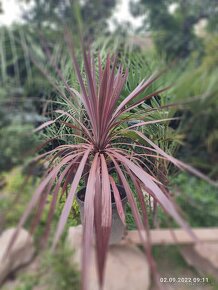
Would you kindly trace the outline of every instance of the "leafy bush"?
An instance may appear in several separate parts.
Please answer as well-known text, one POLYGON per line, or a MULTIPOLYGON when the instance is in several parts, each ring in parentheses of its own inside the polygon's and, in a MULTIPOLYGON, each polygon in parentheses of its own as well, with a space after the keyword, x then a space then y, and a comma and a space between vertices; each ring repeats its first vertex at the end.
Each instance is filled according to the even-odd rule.
MULTIPOLYGON (((29 268, 27 271, 17 275, 16 282, 14 290, 30 290, 39 289, 52 290, 66 290, 70 289, 72 290, 76 290, 80 289, 80 274, 76 266, 73 262, 73 252, 66 247, 67 246, 62 245, 62 247, 58 248, 55 254, 51 255, 51 253, 47 251, 42 253, 44 254, 32 263, 36 263, 33 269, 29 268)), ((1 290, 7 290, 11 289, 11 284, 8 288, 6 284, 1 290)))
MULTIPOLYGON (((181 214, 186 221, 193 227, 218 227, 218 193, 217 189, 206 182, 202 180, 200 180, 193 176, 191 176, 186 173, 180 173, 175 176, 170 176, 169 178, 170 182, 169 186, 171 194, 174 196, 174 199, 181 211, 181 214)), ((178 226, 173 219, 167 216, 161 207, 158 206, 157 212, 156 222, 154 226, 153 219, 153 214, 151 210, 148 217, 151 227, 170 228, 168 227, 178 228, 178 226)), ((131 227, 134 228, 134 224, 130 223, 131 227)), ((130 222, 132 220, 129 218, 130 222)))
POLYGON ((80 275, 78 270, 75 264, 72 263, 73 259, 73 252, 67 248, 68 247, 62 245, 62 247, 57 249, 54 255, 48 254, 45 257, 43 265, 43 268, 46 269, 47 275, 45 278, 46 283, 49 285, 49 289, 56 290, 63 290, 67 289, 76 290, 80 289, 80 275))
POLYGON ((203 171, 207 174, 216 179, 218 175, 217 157, 218 141, 218 130, 217 132, 218 124, 217 112, 218 104, 218 91, 217 86, 218 78, 217 69, 206 68, 204 60, 202 65, 197 67, 195 63, 190 63, 179 77, 173 90, 173 93, 175 97, 175 102, 187 102, 187 105, 180 110, 183 117, 179 129, 180 131, 185 137, 183 141, 185 146, 180 149, 177 156, 187 161, 203 171))
POLYGON ((14 122, 7 126, 0 127, 0 140, 1 138, 0 146, 0 170, 7 170, 11 168, 16 165, 23 163, 23 162, 28 155, 26 154, 36 145, 37 141, 37 137, 32 134, 31 133, 33 127, 28 124, 16 123, 14 122))
POLYGON ((218 35, 214 34, 214 35, 212 34, 207 37, 204 42, 205 49, 205 53, 203 58, 202 59, 202 63, 200 67, 201 70, 211 71, 212 70, 217 69, 218 61, 218 35))
MULTIPOLYGON (((0 233, 4 228, 16 226, 18 221, 20 217, 24 211, 38 183, 39 177, 33 176, 26 180, 27 177, 24 173, 22 167, 15 167, 8 172, 3 172, 0 176, 1 179, 5 180, 5 187, 0 191, 1 196, 1 200, 0 207, 1 216, 0 233)), ((67 227, 79 225, 80 221, 80 217, 79 212, 78 205, 76 201, 74 201, 72 206, 71 213, 67 222, 67 227)), ((46 222, 48 213, 48 209, 50 205, 52 198, 50 194, 47 200, 47 204, 38 228, 37 227, 36 236, 37 237, 41 236, 45 229, 46 222)), ((53 223, 52 224, 52 232, 54 231, 60 214, 63 208, 66 198, 64 195, 60 202, 57 206, 57 210, 55 214, 53 223)), ((34 211, 31 216, 32 218, 34 211)))
POLYGON ((2 173, 1 178, 5 180, 5 187, 0 191, 1 197, 0 209, 1 215, 1 222, 0 231, 7 227, 12 227, 16 226, 18 221, 26 206, 34 189, 33 178, 26 182, 25 181, 25 176, 22 172, 22 167, 14 167, 11 171, 2 173))
POLYGON ((176 193, 177 197, 177 201, 180 206, 184 212, 191 226, 196 227, 207 227, 218 226, 218 193, 217 189, 210 185, 206 182, 198 179, 193 176, 189 176, 185 173, 181 173, 172 179, 172 190, 176 193))

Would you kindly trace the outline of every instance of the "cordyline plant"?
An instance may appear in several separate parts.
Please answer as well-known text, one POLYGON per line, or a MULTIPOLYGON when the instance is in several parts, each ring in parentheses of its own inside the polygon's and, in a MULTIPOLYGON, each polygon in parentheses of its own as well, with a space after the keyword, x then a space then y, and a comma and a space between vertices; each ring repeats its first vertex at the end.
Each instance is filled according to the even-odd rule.
MULTIPOLYGON (((84 68, 85 74, 81 73, 74 52, 72 41, 68 36, 67 42, 81 91, 77 91, 68 84, 60 70, 55 66, 56 71, 63 82, 70 96, 62 95, 70 107, 70 111, 58 110, 59 117, 42 125, 37 129, 42 129, 58 122, 71 129, 72 143, 61 145, 50 151, 42 154, 36 158, 37 161, 41 159, 50 164, 40 184, 34 194, 18 225, 17 232, 25 223, 33 208, 37 206, 36 214, 32 224, 32 231, 36 227, 40 220, 48 195, 53 194, 48 214, 44 237, 48 237, 52 220, 61 190, 61 196, 70 188, 58 223, 53 242, 53 250, 57 244, 62 234, 69 215, 78 186, 83 182, 86 187, 84 206, 83 242, 82 267, 82 290, 88 289, 88 273, 92 241, 95 233, 99 284, 103 286, 104 270, 112 222, 111 189, 112 189, 117 209, 121 220, 125 225, 125 215, 117 184, 117 179, 125 190, 140 237, 154 271, 155 266, 151 256, 146 205, 144 196, 145 192, 161 205, 166 212, 175 219, 178 224, 192 233, 188 226, 179 215, 165 187, 153 174, 146 162, 146 158, 165 159, 177 166, 178 168, 187 170, 208 181, 208 178, 193 168, 167 154, 148 138, 140 132, 139 128, 150 124, 170 120, 166 119, 151 121, 142 121, 130 126, 129 121, 136 119, 131 112, 145 101, 163 92, 166 88, 135 99, 159 78, 160 74, 155 74, 146 80, 142 80, 138 86, 125 99, 121 100, 121 92, 127 78, 128 72, 123 70, 122 64, 118 66, 115 58, 108 55, 104 67, 100 56, 98 56, 98 70, 90 52, 83 51, 84 68), (136 197, 139 202, 141 208, 137 208, 136 197), (131 185, 134 185, 135 193, 131 190, 131 185), (66 121, 59 121, 64 117, 66 121)), ((145 111, 142 119, 150 112, 145 111)), ((46 141, 45 145, 53 139, 46 141)), ((12 242, 16 237, 16 233, 12 242)))

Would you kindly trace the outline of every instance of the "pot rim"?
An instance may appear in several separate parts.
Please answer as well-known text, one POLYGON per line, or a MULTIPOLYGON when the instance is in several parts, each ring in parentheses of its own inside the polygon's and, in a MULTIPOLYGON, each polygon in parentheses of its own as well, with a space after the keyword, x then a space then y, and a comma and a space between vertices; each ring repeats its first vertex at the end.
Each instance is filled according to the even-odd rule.
MULTIPOLYGON (((78 195, 80 192, 86 188, 86 186, 85 186, 80 189, 80 190, 76 192, 76 198, 78 202, 79 203, 83 205, 84 205, 84 201, 81 200, 78 195)), ((122 198, 121 201, 123 204, 127 202, 127 196, 125 192, 125 197, 122 198)), ((121 188, 125 191, 124 187, 120 185, 117 185, 118 189, 121 188)), ((111 203, 112 207, 116 206, 116 202, 113 202, 111 203)))

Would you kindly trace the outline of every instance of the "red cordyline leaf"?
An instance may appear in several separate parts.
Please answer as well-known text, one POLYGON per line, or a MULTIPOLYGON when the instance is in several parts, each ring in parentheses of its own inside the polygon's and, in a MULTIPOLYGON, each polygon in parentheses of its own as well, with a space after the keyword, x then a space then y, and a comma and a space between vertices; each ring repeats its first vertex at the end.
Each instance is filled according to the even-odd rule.
POLYGON ((164 151, 160 148, 153 142, 143 134, 142 133, 138 131, 134 131, 134 133, 138 134, 138 135, 154 148, 158 154, 162 155, 179 168, 182 169, 186 170, 203 179, 209 183, 215 186, 218 186, 218 183, 214 181, 213 181, 205 175, 200 172, 191 166, 171 156, 164 151))
POLYGON ((146 208, 144 195, 141 188, 140 183, 137 177, 137 176, 134 175, 126 165, 125 167, 131 179, 132 180, 138 196, 140 205, 142 210, 142 213, 144 228, 146 232, 147 240, 147 251, 146 251, 148 258, 149 264, 150 262, 151 271, 152 275, 153 275, 156 282, 160 289, 162 286, 161 284, 160 286, 160 281, 155 262, 152 255, 152 245, 150 235, 148 219, 147 210, 146 208))
MULTIPOLYGON (((65 36, 66 42, 68 46, 73 65, 75 69, 77 76, 82 92, 81 96, 83 104, 88 114, 93 128, 95 127, 95 117, 93 114, 93 112, 90 103, 91 99, 90 96, 88 96, 80 71, 78 63, 75 56, 74 48, 72 38, 68 30, 66 30, 65 36)), ((93 102, 93 99, 92 100, 93 102)))
POLYGON ((119 192, 119 191, 114 180, 112 176, 109 176, 111 185, 114 195, 116 205, 119 216, 124 225, 126 224, 125 215, 121 199, 119 192))
POLYGON ((54 124, 56 120, 52 120, 48 121, 39 126, 38 128, 34 129, 34 133, 35 132, 39 131, 47 127, 52 124, 54 124))
MULTIPOLYGON (((43 243, 45 244, 48 238, 48 234, 49 236, 51 222, 55 211, 55 207, 57 202, 58 197, 58 193, 61 187, 62 182, 64 178, 65 178, 67 174, 71 172, 71 170, 72 166, 74 166, 75 166, 75 161, 74 159, 73 165, 71 163, 66 167, 60 176, 53 191, 52 195, 52 199, 50 207, 48 214, 48 219, 47 217, 46 225, 43 236, 43 243)), ((78 156, 75 158, 76 160, 80 157, 78 156)))
MULTIPOLYGON (((101 240, 102 230, 101 223, 102 225, 102 214, 101 210, 102 200, 102 192, 101 173, 100 166, 99 166, 97 171, 96 172, 95 195, 94 202, 94 220, 95 234, 96 248, 96 252, 97 266, 98 272, 99 284, 101 284, 102 277, 103 275, 102 271, 104 271, 105 270, 101 267, 104 263, 102 258, 104 257, 99 254, 102 252, 102 244, 101 240)), ((100 164, 100 159, 99 162, 100 164)))
POLYGON ((92 149, 91 145, 90 148, 86 150, 86 151, 83 156, 79 165, 76 173, 74 177, 70 191, 63 209, 61 215, 57 228, 54 239, 52 247, 53 250, 58 242, 63 231, 72 206, 74 196, 80 180, 85 166, 87 160, 90 153, 92 149))
POLYGON ((141 217, 135 202, 133 193, 132 193, 129 185, 123 173, 118 164, 115 160, 111 154, 110 157, 112 160, 116 168, 116 170, 121 179, 122 183, 127 195, 128 201, 129 202, 136 225, 139 231, 139 235, 147 255, 148 261, 151 267, 152 272, 153 276, 154 274, 155 280, 160 289, 164 289, 163 288, 160 282, 159 276, 157 272, 156 267, 151 251, 151 246, 149 243, 150 240, 148 235, 147 240, 145 235, 147 232, 145 228, 141 219, 141 217))
POLYGON ((25 223, 30 214, 37 203, 46 187, 53 178, 53 182, 54 181, 61 167, 71 160, 76 156, 72 155, 63 159, 62 162, 59 163, 42 181, 33 195, 32 198, 29 203, 21 218, 15 231, 9 243, 6 253, 12 248, 19 232, 22 227, 25 223))
POLYGON ((82 157, 83 153, 79 154, 78 155, 75 159, 73 163, 70 167, 66 175, 65 181, 62 187, 62 193, 61 191, 60 201, 63 196, 65 192, 66 194, 67 192, 67 187, 70 183, 70 182, 74 176, 79 164, 82 157))
POLYGON ((61 113, 63 117, 63 115, 66 115, 67 116, 78 123, 81 127, 86 135, 87 135, 89 139, 93 141, 92 137, 88 129, 84 126, 82 122, 79 122, 81 121, 77 119, 73 116, 68 113, 63 111, 64 110, 56 110, 57 113, 61 113))
POLYGON ((90 55, 88 57, 85 50, 85 48, 83 52, 85 68, 87 80, 88 85, 87 86, 89 96, 92 96, 92 101, 90 101, 91 112, 92 112, 94 117, 94 114, 97 118, 93 118, 93 128, 94 126, 97 130, 98 124, 99 119, 98 121, 97 101, 97 96, 96 91, 94 87, 94 81, 92 75, 92 68, 91 64, 90 55))
POLYGON ((46 160, 50 163, 49 164, 47 167, 47 170, 46 170, 42 179, 44 179, 49 173, 56 165, 56 161, 58 160, 59 164, 69 156, 72 156, 72 160, 76 161, 75 160, 81 153, 81 151, 77 150, 72 151, 70 150, 61 150, 56 154, 51 156, 51 158, 46 160))
POLYGON ((109 175, 107 166, 105 158, 103 154, 100 154, 101 164, 102 190, 102 227, 109 227, 111 224, 111 206, 107 206, 111 204, 111 191, 110 186, 109 175))
POLYGON ((105 265, 106 257, 107 253, 110 234, 111 230, 112 218, 111 195, 111 192, 109 176, 108 170, 105 158, 103 154, 100 154, 101 168, 101 203, 99 208, 101 217, 99 227, 97 227, 96 237, 97 245, 97 253, 99 264, 99 279, 100 285, 102 288, 103 284, 103 280, 105 265))
POLYGON ((148 95, 147 95, 140 99, 141 100, 137 102, 130 106, 125 110, 122 112, 124 113, 128 112, 133 109, 144 103, 145 101, 150 100, 153 96, 157 96, 163 92, 168 90, 171 87, 169 86, 167 87, 165 87, 165 88, 154 92, 148 95))
POLYGON ((35 215, 35 217, 30 228, 30 233, 33 234, 40 220, 43 213, 44 207, 45 207, 48 195, 50 192, 52 188, 54 181, 53 179, 53 182, 50 182, 47 187, 45 191, 42 194, 38 204, 37 211, 35 215))
MULTIPOLYGON (((115 152, 111 152, 109 149, 108 152, 114 154, 112 155, 116 158, 126 166, 128 166, 131 171, 139 178, 146 188, 148 188, 154 198, 158 200, 158 201, 166 211, 167 212, 176 220, 179 225, 187 230, 194 239, 196 239, 196 238, 188 225, 180 216, 171 202, 157 185, 153 180, 147 176, 149 175, 144 173, 146 172, 141 168, 125 157, 115 152)), ((112 159, 111 155, 110 156, 112 159)))
POLYGON ((174 118, 168 118, 157 120, 148 121, 142 122, 132 125, 125 129, 126 130, 133 129, 131 128, 139 127, 147 125, 154 124, 162 122, 176 120, 181 119, 176 117, 174 118))
POLYGON ((83 132, 81 128, 74 125, 68 122, 62 121, 60 121, 60 123, 66 125, 66 126, 71 128, 74 129, 75 129, 75 131, 83 132))
POLYGON ((98 172, 99 160, 99 155, 100 154, 96 153, 92 163, 88 179, 85 196, 84 209, 84 215, 83 236, 83 243, 82 264, 82 289, 86 290, 88 287, 89 269, 91 254, 91 248, 93 240, 94 218, 94 202, 95 192, 96 176, 96 172, 98 172))
MULTIPOLYGON (((123 157, 124 156, 125 157, 126 155, 124 151, 123 150, 119 150, 115 148, 111 149, 106 149, 110 152, 117 153, 121 153, 123 157)), ((144 170, 144 174, 148 176, 147 177, 153 181, 158 184, 161 184, 161 182, 157 180, 158 179, 154 177, 149 174, 145 171, 144 170)), ((132 160, 130 159, 133 159, 129 154, 128 154, 127 153, 128 159, 132 160)), ((137 160, 137 158, 133 158, 136 160, 137 160)), ((139 160, 139 161, 143 162, 140 160, 139 160)), ((145 165, 144 162, 143 165, 145 165)))
MULTIPOLYGON (((147 212, 146 208, 145 203, 144 195, 140 186, 140 183, 138 179, 130 170, 126 165, 125 168, 128 173, 130 177, 133 182, 135 188, 138 194, 138 199, 139 197, 140 204, 142 211, 143 221, 147 234, 148 237, 150 238, 149 229, 148 219, 147 212)), ((150 243, 150 239, 149 240, 150 243)))
MULTIPOLYGON (((50 207, 49 213, 48 214, 48 218, 46 222, 46 227, 44 233, 44 243, 45 243, 49 233, 51 221, 55 210, 56 201, 57 201, 58 192, 61 186, 61 184, 64 178, 68 171, 72 166, 71 162, 64 170, 62 174, 60 176, 57 183, 56 184, 52 194, 52 201, 50 207)), ((38 208, 36 216, 32 224, 31 229, 31 233, 33 233, 36 227, 40 220, 43 213, 44 208, 46 204, 47 198, 51 191, 51 189, 54 183, 55 183, 55 179, 54 177, 51 183, 49 184, 47 189, 42 194, 38 208)))
POLYGON ((160 77, 161 74, 159 73, 160 74, 155 74, 152 76, 147 80, 146 81, 144 80, 137 86, 129 96, 125 98, 117 108, 114 113, 114 115, 115 117, 118 113, 120 111, 132 100, 147 88, 156 80, 160 77))

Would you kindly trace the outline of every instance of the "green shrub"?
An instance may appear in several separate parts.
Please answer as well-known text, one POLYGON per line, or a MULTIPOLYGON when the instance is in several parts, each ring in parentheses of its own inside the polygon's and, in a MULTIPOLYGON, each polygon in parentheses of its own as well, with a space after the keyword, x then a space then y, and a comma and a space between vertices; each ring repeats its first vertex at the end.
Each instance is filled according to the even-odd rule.
POLYGON ((36 146, 37 140, 36 136, 31 133, 33 128, 31 125, 25 124, 20 123, 15 121, 8 125, 0 127, 0 141, 1 139, 0 146, 0 171, 7 170, 15 166, 23 163, 27 159, 29 151, 36 146))
MULTIPOLYGON (((186 173, 181 173, 176 176, 171 176, 169 185, 170 191, 174 197, 174 200, 181 210, 181 213, 186 221, 190 224, 191 227, 218 227, 218 193, 217 189, 206 182, 197 178, 186 173)), ((164 212, 162 208, 158 207, 157 214, 156 222, 156 226, 163 228, 178 228, 178 225, 168 216, 164 212)), ((150 226, 154 227, 152 212, 150 212, 149 217, 150 226)))
MULTIPOLYGON (((76 290, 80 289, 80 274, 76 266, 73 262, 73 252, 66 247, 62 244, 56 251, 53 255, 49 251, 43 252, 43 256, 36 262, 37 266, 33 269, 27 269, 27 272, 22 273, 16 277, 16 285, 14 290, 30 290, 39 289, 52 290, 76 290)), ((6 286, 1 290, 9 290, 6 286)))
MULTIPOLYGON (((1 192, 0 213, 1 212, 2 219, 0 227, 4 228, 7 227, 12 227, 16 226, 34 192, 35 188, 38 183, 38 178, 34 177, 30 177, 26 183, 26 176, 23 172, 22 167, 14 167, 11 171, 0 174, 5 181, 6 185, 1 192)), ((67 228, 71 226, 77 226, 80 222, 79 208, 77 203, 75 199, 72 208, 72 213, 69 217, 67 224, 67 228)), ((49 205, 53 196, 49 195, 47 203, 46 208, 43 214, 40 222, 40 226, 37 228, 36 237, 38 237, 43 233, 46 223, 49 205)), ((54 231, 64 204, 66 198, 64 195, 61 201, 57 205, 56 212, 54 216, 52 226, 52 230, 54 231)))
POLYGON ((201 63, 200 69, 204 70, 209 71, 216 69, 217 69, 218 61, 218 35, 212 34, 208 36, 204 42, 205 50, 205 54, 202 60, 202 65, 201 63))
POLYGON ((178 203, 184 212, 190 225, 194 227, 207 227, 218 226, 218 194, 217 189, 210 185, 204 181, 188 175, 184 173, 180 173, 172 181, 172 191, 178 193, 177 199, 178 203))
POLYGON ((1 196, 0 211, 3 217, 4 225, 3 223, 3 228, 8 227, 13 227, 17 225, 18 221, 22 214, 27 204, 30 199, 35 187, 34 183, 32 178, 29 179, 27 183, 25 180, 26 176, 22 172, 22 167, 15 167, 10 172, 0 174, 6 183, 6 186, 1 190, 1 196))
POLYGON ((76 290, 80 289, 80 274, 78 270, 76 265, 72 262, 73 260, 73 252, 63 244, 61 248, 60 246, 52 256, 51 252, 44 256, 42 268, 46 269, 46 275, 44 279, 46 285, 49 285, 48 289, 57 290, 68 290, 66 289, 76 290))

